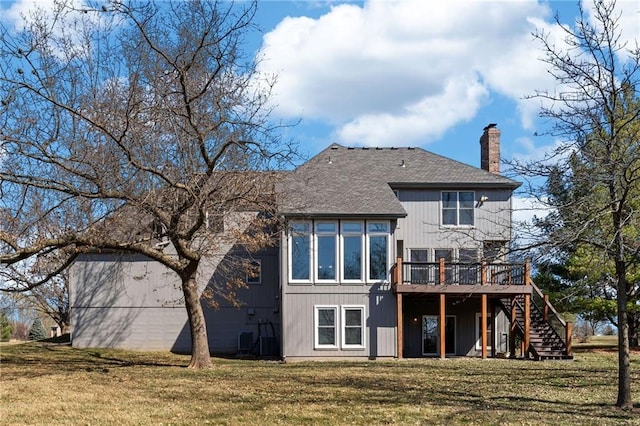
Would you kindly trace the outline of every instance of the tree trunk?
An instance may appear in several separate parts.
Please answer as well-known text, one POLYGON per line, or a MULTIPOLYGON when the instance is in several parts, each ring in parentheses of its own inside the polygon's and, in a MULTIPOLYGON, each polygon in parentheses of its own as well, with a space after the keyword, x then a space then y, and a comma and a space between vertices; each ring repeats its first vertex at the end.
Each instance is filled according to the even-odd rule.
POLYGON ((633 403, 631 397, 630 357, 629 338, 629 328, 627 306, 627 293, 626 268, 623 261, 618 260, 616 263, 616 271, 618 282, 617 296, 618 324, 618 360, 619 366, 618 393, 616 405, 622 409, 629 410, 633 408, 633 403))
POLYGON ((638 337, 639 325, 640 317, 635 313, 631 315, 628 314, 629 337, 629 341, 630 347, 639 347, 638 337))
POLYGON ((212 364, 210 356, 208 339, 205 319, 201 303, 196 280, 195 267, 193 272, 182 278, 182 288, 191 331, 192 353, 191 360, 188 367, 197 369, 204 368, 211 368, 212 364))

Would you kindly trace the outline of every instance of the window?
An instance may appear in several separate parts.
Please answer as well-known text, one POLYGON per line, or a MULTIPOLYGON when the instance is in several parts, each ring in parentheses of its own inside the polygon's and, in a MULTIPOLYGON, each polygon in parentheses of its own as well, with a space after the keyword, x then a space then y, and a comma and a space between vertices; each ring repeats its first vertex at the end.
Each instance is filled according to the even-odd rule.
POLYGON ((315 348, 328 348, 332 349, 337 348, 337 306, 317 306, 315 309, 315 348))
POLYGON ((435 262, 439 264, 436 268, 436 283, 440 285, 440 267, 439 265, 440 259, 444 259, 445 265, 444 275, 445 283, 449 284, 453 284, 453 272, 451 268, 451 263, 453 258, 451 249, 436 249, 434 253, 435 253, 435 262))
POLYGON ((261 284, 261 272, 262 274, 261 265, 261 260, 254 260, 250 262, 250 263, 246 278, 246 283, 251 284, 261 284))
POLYGON ((444 191, 442 194, 442 224, 450 226, 474 226, 474 213, 475 195, 473 191, 444 191))
POLYGON ((505 254, 505 250, 507 246, 507 242, 501 241, 485 241, 483 244, 483 258, 488 262, 494 262, 504 260, 505 254))
POLYGON ((309 222, 295 222, 291 224, 291 232, 289 248, 290 256, 290 269, 292 281, 309 281, 311 278, 311 226, 309 222))
POLYGON ((317 278, 320 281, 336 281, 337 277, 337 222, 316 222, 315 230, 316 232, 317 256, 317 266, 316 264, 317 278))
POLYGON ((346 349, 353 348, 364 348, 364 306, 343 306, 342 309, 342 347, 346 349))
MULTIPOLYGON (((477 351, 482 349, 482 344, 481 321, 481 313, 476 313, 476 331, 477 339, 475 347, 477 351)), ((487 331, 487 350, 491 350, 493 342, 492 337, 492 318, 490 312, 487 315, 487 325, 486 323, 487 331)))
POLYGON ((367 222, 367 231, 369 255, 369 273, 368 278, 371 280, 386 280, 388 276, 388 252, 389 222, 367 222))
POLYGON ((410 249, 410 262, 413 263, 415 262, 419 264, 412 264, 410 268, 410 274, 411 272, 410 280, 412 284, 433 284, 433 281, 429 281, 429 265, 418 263, 426 263, 428 260, 428 249, 410 249))
POLYGON ((363 255, 364 249, 364 227, 362 222, 342 222, 342 278, 346 281, 362 281, 364 269, 363 264, 364 259, 363 255))
POLYGON ((289 280, 293 283, 316 283, 320 284, 344 282, 349 283, 363 283, 367 281, 384 281, 388 279, 389 267, 390 221, 362 221, 350 220, 340 221, 318 220, 316 221, 296 221, 290 223, 288 255, 289 265, 289 280))
POLYGON ((458 258, 459 256, 459 284, 478 284, 480 281, 478 263, 478 249, 459 249, 458 258))

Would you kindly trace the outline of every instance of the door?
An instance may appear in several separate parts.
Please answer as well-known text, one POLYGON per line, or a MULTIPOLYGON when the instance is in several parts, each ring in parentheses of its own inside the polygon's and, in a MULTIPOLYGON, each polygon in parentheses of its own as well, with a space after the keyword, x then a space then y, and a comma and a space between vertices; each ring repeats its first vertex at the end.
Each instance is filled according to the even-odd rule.
MULTIPOLYGON (((422 321, 422 355, 437 355, 439 351, 438 315, 424 315, 422 321)), ((456 349, 455 345, 456 339, 455 333, 456 325, 456 317, 452 315, 447 315, 445 321, 445 338, 446 354, 456 354, 456 349)))
POLYGON ((422 345, 423 349, 422 351, 422 355, 433 355, 437 354, 438 350, 438 317, 434 315, 424 315, 422 319, 422 345))

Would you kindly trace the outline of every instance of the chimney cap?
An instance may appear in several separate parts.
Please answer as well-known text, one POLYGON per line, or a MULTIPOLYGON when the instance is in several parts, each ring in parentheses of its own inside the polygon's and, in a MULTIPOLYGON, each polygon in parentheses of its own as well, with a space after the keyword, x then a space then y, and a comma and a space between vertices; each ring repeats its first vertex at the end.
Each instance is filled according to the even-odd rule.
POLYGON ((497 126, 497 123, 491 123, 487 125, 483 130, 485 131, 489 129, 494 128, 497 126))

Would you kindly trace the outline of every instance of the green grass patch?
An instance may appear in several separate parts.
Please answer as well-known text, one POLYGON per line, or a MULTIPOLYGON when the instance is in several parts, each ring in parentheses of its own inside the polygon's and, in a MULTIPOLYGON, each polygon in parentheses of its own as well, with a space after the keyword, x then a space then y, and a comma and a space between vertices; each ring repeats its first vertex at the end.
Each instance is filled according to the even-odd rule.
MULTIPOLYGON (((539 362, 516 360, 447 359, 308 362, 286 363, 215 358, 212 370, 196 371, 187 369, 188 356, 165 353, 134 352, 100 349, 78 349, 59 344, 34 342, 0 346, 0 423, 5 424, 316 424, 504 424, 603 425, 640 424, 640 413, 621 411, 615 407, 617 371, 615 351, 595 351, 579 353, 573 362, 539 362)), ((639 383, 640 354, 636 353, 632 357, 633 383, 639 383)))

